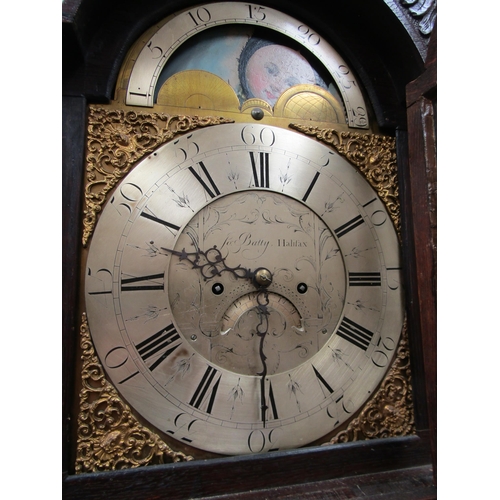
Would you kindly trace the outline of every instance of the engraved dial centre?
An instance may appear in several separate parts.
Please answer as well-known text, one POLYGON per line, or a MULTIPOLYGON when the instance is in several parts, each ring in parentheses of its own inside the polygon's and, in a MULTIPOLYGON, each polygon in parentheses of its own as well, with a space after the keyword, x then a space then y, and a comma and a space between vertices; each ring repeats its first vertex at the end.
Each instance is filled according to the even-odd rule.
POLYGON ((336 239, 320 217, 307 206, 297 200, 279 193, 262 190, 249 189, 218 198, 201 209, 182 230, 176 242, 168 272, 169 298, 177 328, 195 351, 217 366, 242 375, 255 377, 262 371, 262 361, 259 351, 261 343, 269 376, 297 367, 315 355, 328 341, 335 330, 343 309, 346 288, 345 265, 336 239), (268 302, 265 309, 265 320, 258 299, 265 292, 268 302), (258 336, 258 327, 266 324, 266 334, 258 336), (191 253, 199 258, 193 262, 183 257, 191 253), (213 264, 209 273, 203 264, 206 259, 213 264))

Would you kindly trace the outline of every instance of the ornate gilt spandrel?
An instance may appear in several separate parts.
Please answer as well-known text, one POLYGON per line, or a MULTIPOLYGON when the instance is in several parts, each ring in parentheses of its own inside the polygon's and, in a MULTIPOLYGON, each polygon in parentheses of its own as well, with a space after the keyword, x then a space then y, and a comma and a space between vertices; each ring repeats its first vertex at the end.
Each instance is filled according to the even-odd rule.
POLYGON ((80 329, 83 366, 81 371, 82 385, 80 392, 80 410, 78 415, 76 473, 93 472, 138 467, 144 465, 151 465, 193 460, 191 456, 173 450, 155 433, 144 426, 134 417, 129 406, 124 403, 112 385, 107 381, 91 340, 87 319, 84 312, 80 329))
POLYGON ((350 422, 346 429, 339 432, 325 444, 332 444, 377 438, 396 437, 411 435, 416 433, 414 417, 413 400, 407 326, 405 321, 401 337, 392 366, 375 395, 366 405, 359 415, 350 422))
POLYGON ((83 245, 86 246, 95 227, 98 215, 101 211, 109 193, 140 159, 152 152, 161 145, 181 134, 197 128, 232 122, 232 120, 209 116, 203 117, 195 116, 167 115, 159 113, 149 113, 95 106, 90 106, 88 119, 85 198, 85 204, 83 222, 83 245))
POLYGON ((316 126, 309 126, 291 122, 290 128, 311 136, 331 146, 340 154, 356 166, 375 190, 385 204, 399 236, 401 227, 400 216, 399 190, 397 174, 397 165, 395 143, 395 139, 387 136, 340 131, 330 128, 320 128, 316 126))

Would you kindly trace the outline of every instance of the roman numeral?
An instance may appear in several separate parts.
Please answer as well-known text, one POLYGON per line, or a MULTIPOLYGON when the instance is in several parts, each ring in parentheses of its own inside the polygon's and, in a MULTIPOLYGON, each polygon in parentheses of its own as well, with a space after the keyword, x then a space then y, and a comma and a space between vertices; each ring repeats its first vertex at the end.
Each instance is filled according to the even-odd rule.
POLYGON ((272 384, 270 381, 269 390, 269 396, 270 408, 272 412, 272 415, 275 420, 279 418, 278 415, 276 404, 273 391, 272 384))
MULTIPOLYGON (((201 405, 205 402, 209 392, 210 387, 215 377, 219 372, 211 366, 208 366, 200 382, 189 403, 188 404, 200 410, 201 405)), ((217 391, 219 387, 219 383, 222 375, 219 375, 219 377, 212 387, 207 405, 206 413, 211 414, 217 391)))
POLYGON ((189 167, 189 170, 193 175, 200 183, 204 188, 211 198, 213 198, 217 195, 221 194, 215 183, 213 179, 206 168, 203 162, 199 162, 198 164, 202 170, 206 177, 212 188, 211 190, 208 185, 192 166, 189 167))
POLYGON ((269 180, 269 153, 262 152, 258 153, 258 157, 255 156, 254 152, 249 152, 252 168, 253 176, 255 187, 263 187, 268 188, 270 187, 269 180))
POLYGON ((117 384, 122 384, 127 381, 131 379, 140 373, 138 372, 140 371, 137 371, 135 372, 124 379, 117 384))
POLYGON ((161 353, 161 355, 148 367, 152 371, 161 363, 182 344, 180 343, 173 345, 172 344, 180 339, 180 338, 172 323, 165 328, 154 334, 145 340, 136 345, 138 352, 144 362, 156 354, 161 353))
POLYGON ((173 229, 177 231, 181 228, 180 227, 174 224, 144 212, 141 212, 140 216, 144 218, 155 222, 165 226, 165 227, 173 229))
POLYGON ((381 286, 381 276, 379 272, 349 272, 349 286, 381 286))
POLYGON ((311 365, 317 378, 320 383, 320 388, 321 386, 324 396, 326 397, 329 395, 324 393, 323 387, 324 388, 329 392, 327 393, 332 394, 334 391, 324 378, 314 366, 315 365, 311 365))
POLYGON ((338 237, 340 237, 346 234, 363 223, 365 221, 364 220, 361 215, 358 215, 346 223, 334 230, 334 231, 338 237))
POLYGON ((305 194, 303 198, 302 199, 305 203, 312 190, 319 177, 320 173, 318 172, 316 172, 316 173, 305 194))
POLYGON ((122 275, 121 286, 121 291, 135 291, 158 290, 164 290, 164 273, 160 273, 158 274, 150 275, 139 277, 123 278, 122 275), (150 282, 147 284, 133 284, 135 283, 144 282, 150 282), (162 283, 155 282, 154 280, 161 280, 162 283))
POLYGON ((373 336, 373 333, 351 320, 346 317, 345 316, 338 329, 337 334, 341 337, 363 350, 367 349, 373 336))

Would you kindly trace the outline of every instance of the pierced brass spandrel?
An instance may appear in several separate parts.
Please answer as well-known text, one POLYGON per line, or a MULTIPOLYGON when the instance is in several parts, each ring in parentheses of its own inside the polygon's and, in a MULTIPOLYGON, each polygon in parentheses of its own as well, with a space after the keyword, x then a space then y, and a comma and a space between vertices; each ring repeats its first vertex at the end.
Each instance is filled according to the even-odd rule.
POLYGON ((323 444, 332 444, 378 438, 397 437, 411 435, 416 433, 414 417, 413 398, 407 325, 405 320, 402 334, 393 364, 373 398, 369 401, 359 415, 351 421, 346 429, 338 433, 328 442, 323 444))
POLYGON ((80 392, 80 410, 78 416, 77 445, 75 472, 80 473, 131 468, 147 465, 159 464, 192 460, 191 456, 173 450, 156 434, 138 422, 128 405, 124 403, 112 385, 105 378, 103 368, 97 357, 90 335, 86 314, 84 312, 80 329, 83 365, 81 373, 82 385, 80 392))
POLYGON ((234 122, 225 118, 172 115, 139 112, 93 106, 89 106, 87 142, 85 200, 82 246, 86 246, 96 224, 98 215, 101 211, 109 193, 132 168, 135 163, 147 154, 151 153, 159 146, 171 140, 178 135, 202 127, 234 122))
POLYGON ((376 191, 386 206, 399 236, 401 227, 400 214, 399 189, 398 183, 395 138, 371 134, 362 134, 355 132, 344 132, 329 128, 321 128, 314 126, 306 126, 291 122, 290 128, 311 136, 331 146, 360 170, 367 180, 376 191))

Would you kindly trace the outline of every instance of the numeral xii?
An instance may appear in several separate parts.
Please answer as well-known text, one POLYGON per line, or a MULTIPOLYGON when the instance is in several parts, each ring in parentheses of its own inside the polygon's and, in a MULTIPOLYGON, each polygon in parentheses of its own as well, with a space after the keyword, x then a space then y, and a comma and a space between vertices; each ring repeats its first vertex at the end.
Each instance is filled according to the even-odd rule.
POLYGON ((263 187, 268 188, 270 187, 269 178, 269 171, 270 167, 269 162, 269 153, 263 152, 256 153, 249 151, 251 163, 253 176, 255 187, 263 187))

